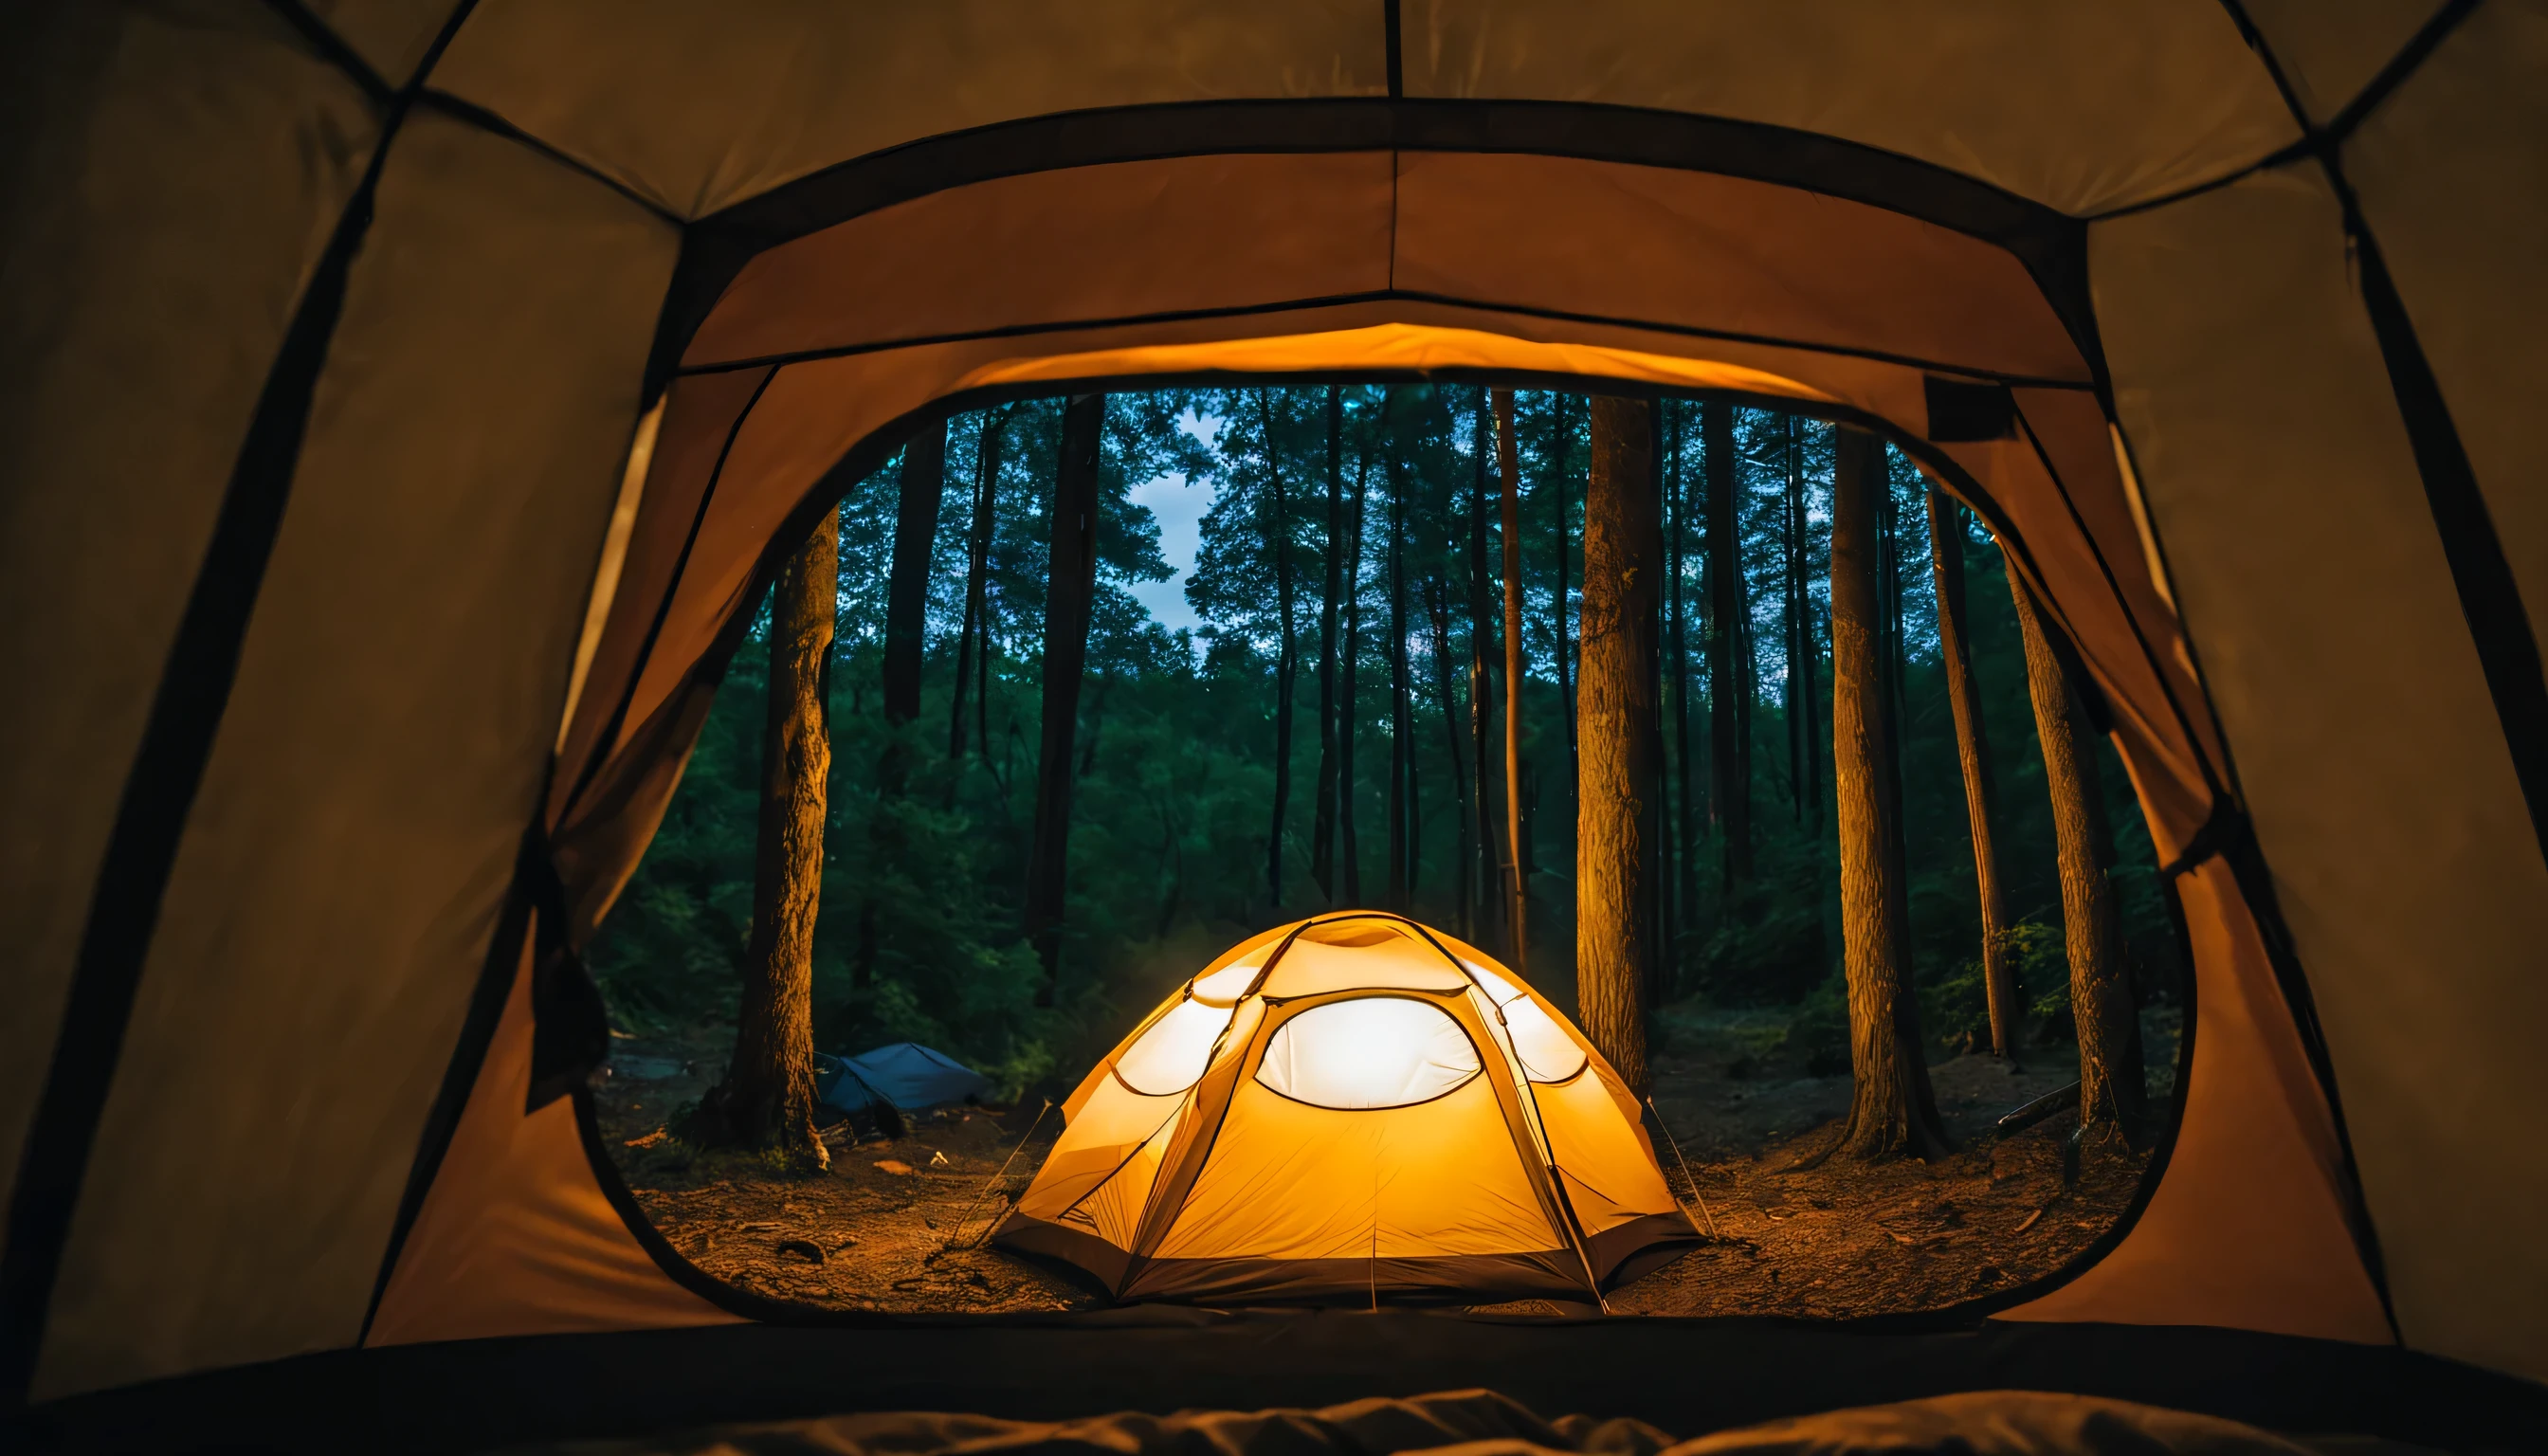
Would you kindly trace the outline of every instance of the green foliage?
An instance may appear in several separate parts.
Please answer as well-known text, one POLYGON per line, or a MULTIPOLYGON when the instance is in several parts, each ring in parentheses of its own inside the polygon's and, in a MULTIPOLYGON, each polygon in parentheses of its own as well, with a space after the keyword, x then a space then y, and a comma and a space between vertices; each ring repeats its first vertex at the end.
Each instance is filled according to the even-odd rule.
MULTIPOLYGON (((1029 401, 954 420, 930 585, 922 712, 910 725, 883 723, 878 682, 899 463, 852 487, 842 504, 841 616, 829 685, 835 765, 814 964, 818 1046, 842 1052, 913 1039, 981 1067, 1002 1096, 1063 1086, 1184 976, 1246 932, 1346 902, 1311 884, 1309 836, 1319 754, 1317 670, 1330 474, 1324 387, 1112 396, 1101 472, 1099 583, 1080 716, 1058 1004, 1035 1005, 1044 974, 1018 926, 1040 745, 1045 576, 1062 401, 1029 401), (1173 471, 1214 492, 1183 592, 1205 624, 1194 634, 1167 631, 1127 589, 1172 575, 1134 487, 1173 471), (1277 563, 1288 561, 1294 604, 1293 749, 1278 904, 1267 881, 1281 620, 1277 563), (966 586, 977 494, 989 506, 980 620, 967 636, 966 586), (952 716, 959 641, 975 687, 952 716)), ((1745 1011, 1819 1071, 1848 1066, 1829 749, 1831 672, 1826 648, 1830 429, 1762 410, 1735 411, 1744 621, 1713 621, 1695 410, 1666 411, 1665 483, 1679 552, 1680 655, 1667 660, 1665 820, 1672 993, 1745 1011), (1749 703, 1755 876, 1726 883, 1709 712, 1718 701, 1749 703), (1717 631, 1736 635, 1741 682, 1711 682, 1706 645, 1717 631), (1805 654, 1791 664, 1786 567, 1797 556, 1805 654)), ((1337 691, 1352 741, 1361 903, 1383 898, 1393 612, 1406 650, 1415 915, 1494 946, 1493 900, 1479 897, 1467 662, 1483 642, 1500 672, 1500 535, 1475 388, 1344 386, 1333 486, 1366 511, 1362 554, 1342 561, 1337 691)), ((614 908, 590 957, 618 1021, 645 1030, 731 1020, 750 924, 768 647, 756 630, 732 660, 654 844, 614 908)), ((1582 398, 1523 391, 1516 402, 1525 630, 1524 815, 1532 896, 1531 979, 1562 1002, 1571 998, 1572 773, 1556 645, 1577 629, 1586 411, 1582 398)), ((1888 519, 1898 562, 1901 756, 1914 974, 1929 1040, 1958 1046, 1979 1019, 1978 930, 1963 793, 1938 652, 1921 483, 1899 461, 1888 519)), ((1996 545, 1967 518, 1962 542, 1975 664, 1998 779, 2000 848, 2027 995, 2048 1031, 2066 1018, 2050 827, 2017 633, 1996 545)), ((2139 816, 2123 775, 2104 754, 2126 934, 2144 994, 2164 994, 2174 956, 2139 816)))

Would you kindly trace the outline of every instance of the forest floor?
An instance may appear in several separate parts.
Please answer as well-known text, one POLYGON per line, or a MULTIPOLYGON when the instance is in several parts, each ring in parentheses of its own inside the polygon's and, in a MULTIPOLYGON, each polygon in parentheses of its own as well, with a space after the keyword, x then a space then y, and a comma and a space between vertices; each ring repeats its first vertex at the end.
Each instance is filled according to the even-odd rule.
MULTIPOLYGON (((1677 1144, 1657 1147, 1673 1187, 1711 1237, 1688 1254, 1608 1295, 1616 1314, 1852 1317, 1938 1308, 2015 1288, 2060 1269, 2113 1224, 2135 1194, 2147 1157, 2112 1141, 2085 1149, 2074 1185, 2063 1176, 2063 1146, 2076 1122, 2065 1112, 2010 1136, 1993 1133, 1997 1117, 2076 1079, 2074 1053, 2065 1046, 2039 1047, 2011 1062, 1964 1054, 1930 1066, 1940 1111, 1956 1150, 1932 1162, 1810 1161, 1837 1139, 1852 1088, 1848 1076, 1808 1076, 1778 1046, 1784 1012, 1668 1010, 1653 1069, 1656 1107, 1677 1144)), ((748 1157, 691 1154, 663 1133, 666 1118, 716 1080, 731 1031, 709 1027, 686 1035, 622 1039, 595 1095, 600 1125, 639 1203, 674 1248, 711 1274, 756 1295, 830 1309, 991 1313, 1101 1308, 1104 1297, 1046 1268, 983 1245, 1016 1191, 1024 1189, 1060 1129, 1057 1109, 1022 1142, 1035 1114, 956 1109, 915 1118, 901 1138, 855 1141, 846 1123, 826 1134, 833 1165, 820 1177, 778 1177, 748 1157)), ((2143 1030, 2156 1063, 2172 1065, 2173 1012, 2149 1012, 2143 1030)), ((2166 1071, 2152 1074, 2153 1108, 2167 1105, 2166 1071)), ((1527 1302, 1490 1307, 1500 1313, 1559 1313, 1527 1302)))

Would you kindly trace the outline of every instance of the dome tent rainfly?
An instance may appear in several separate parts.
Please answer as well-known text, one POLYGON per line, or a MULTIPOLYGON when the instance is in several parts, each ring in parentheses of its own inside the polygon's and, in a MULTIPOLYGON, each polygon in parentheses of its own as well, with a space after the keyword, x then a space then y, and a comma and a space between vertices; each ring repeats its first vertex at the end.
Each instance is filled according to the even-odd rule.
POLYGON ((1584 1300, 1682 1251, 1696 1233, 1668 1191, 1629 1091, 1574 1026, 1490 956, 1402 917, 1349 911, 1268 931, 1241 943, 1184 985, 1088 1075, 1063 1105, 1067 1128, 996 1236, 1001 1244, 1076 1263, 1120 1297, 1209 1301, 1358 1300, 1412 1294, 1472 1301, 1537 1297, 1584 1300))
POLYGON ((224 1416, 257 1439, 320 1419, 348 1356, 396 1420, 500 1421, 436 1397, 469 1359, 540 1360, 550 1420, 718 1411, 720 1358, 890 1400, 897 1361, 960 1361, 1017 1406, 1263 1401, 1320 1362, 1484 1383, 1664 1419, 1721 1398, 1658 1373, 1703 1365, 1752 1401, 1843 1403, 1887 1360, 1929 1360, 1915 1383, 2088 1381, 2206 1402, 2231 1349, 2261 1410, 2362 1423, 2482 1418, 2547 1379, 2546 977, 2548 505, 2533 387, 2548 370, 2548 28, 2530 4, 2160 0, 2135 6, 1524 0, 666 5, 574 0, 213 0, 172 8, 47 0, 11 14, 0 278, 0 607, 10 693, 0 705, 0 929, 12 951, 0 1037, 0 1389, 63 1423, 224 1416), (746 1328, 809 1317, 719 1287, 645 1228, 599 1146, 580 1078, 606 1043, 575 957, 646 848, 754 596, 789 541, 923 422, 1005 398, 1234 376, 1480 379, 1615 392, 1711 392, 1878 429, 2002 535, 2131 774, 2185 932, 2194 1011, 2176 1121, 2138 1212, 2058 1279, 1932 1316, 1962 1354, 1867 1334, 1795 1348, 1704 1323, 1608 1321, 1512 1335, 1438 1318, 1363 1365, 1340 1320, 1274 1362, 1245 1325, 746 1328))

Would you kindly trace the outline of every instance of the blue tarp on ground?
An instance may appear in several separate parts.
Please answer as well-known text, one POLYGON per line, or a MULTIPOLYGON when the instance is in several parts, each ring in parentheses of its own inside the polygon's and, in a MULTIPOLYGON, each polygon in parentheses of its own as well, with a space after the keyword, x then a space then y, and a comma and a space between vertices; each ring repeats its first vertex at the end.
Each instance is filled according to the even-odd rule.
POLYGON ((907 1113, 959 1103, 979 1096, 988 1087, 985 1077, 939 1051, 909 1042, 892 1044, 850 1058, 819 1058, 821 1062, 838 1062, 839 1074, 830 1078, 821 1093, 823 1102, 855 1112, 880 1099, 907 1113))

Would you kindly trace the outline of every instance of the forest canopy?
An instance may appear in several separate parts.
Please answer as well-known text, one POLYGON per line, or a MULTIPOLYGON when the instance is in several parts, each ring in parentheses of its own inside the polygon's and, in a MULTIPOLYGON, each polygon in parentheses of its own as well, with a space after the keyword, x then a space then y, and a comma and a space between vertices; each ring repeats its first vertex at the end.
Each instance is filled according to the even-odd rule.
MULTIPOLYGON (((1439 384, 1154 392, 1104 397, 1095 486, 1095 576, 1075 727, 1064 900, 1052 991, 1024 915, 1036 808, 1049 546, 1068 401, 1034 400, 956 416, 944 427, 943 486, 925 578, 919 714, 890 722, 882 680, 906 454, 850 488, 839 507, 838 619, 825 691, 832 751, 813 974, 815 1045, 830 1052, 918 1040, 983 1068, 1002 1096, 1066 1084, 1181 978, 1246 932, 1348 904, 1396 908, 1505 951, 1502 749, 1476 711, 1502 702, 1501 474, 1487 389, 1439 384), (1171 563, 1136 488, 1169 475, 1210 496, 1191 562, 1171 563), (1131 589, 1174 579, 1200 626, 1171 631, 1131 589)), ((1785 1008, 1788 1046, 1823 1071, 1848 1069, 1832 753, 1831 533, 1836 430, 1819 419, 1695 400, 1665 400, 1652 416, 1667 568, 1659 602, 1658 965, 1647 1002, 1785 1008)), ((770 628, 766 604, 735 655, 660 833, 592 947, 592 967, 620 1024, 643 1030, 733 1019, 751 938, 770 628)), ((1926 479, 1888 448, 1880 503, 1882 628, 1895 720, 1911 972, 1932 1056, 1990 1045, 1971 836, 1941 640, 1926 479)), ((1522 629, 1520 843, 1533 981, 1563 1004, 1573 996, 1575 625, 1581 621, 1589 410, 1583 396, 1521 391, 1513 400, 1522 629)), ((2060 881, 2024 646, 1997 543, 1974 515, 1948 502, 1942 536, 1960 555, 1972 672, 1995 774, 2004 946, 2036 1043, 2070 1035, 2060 881)), ((2111 825, 2124 956, 2143 1001, 2175 993, 2177 956, 2137 803, 2103 740, 2091 777, 2111 825)))

